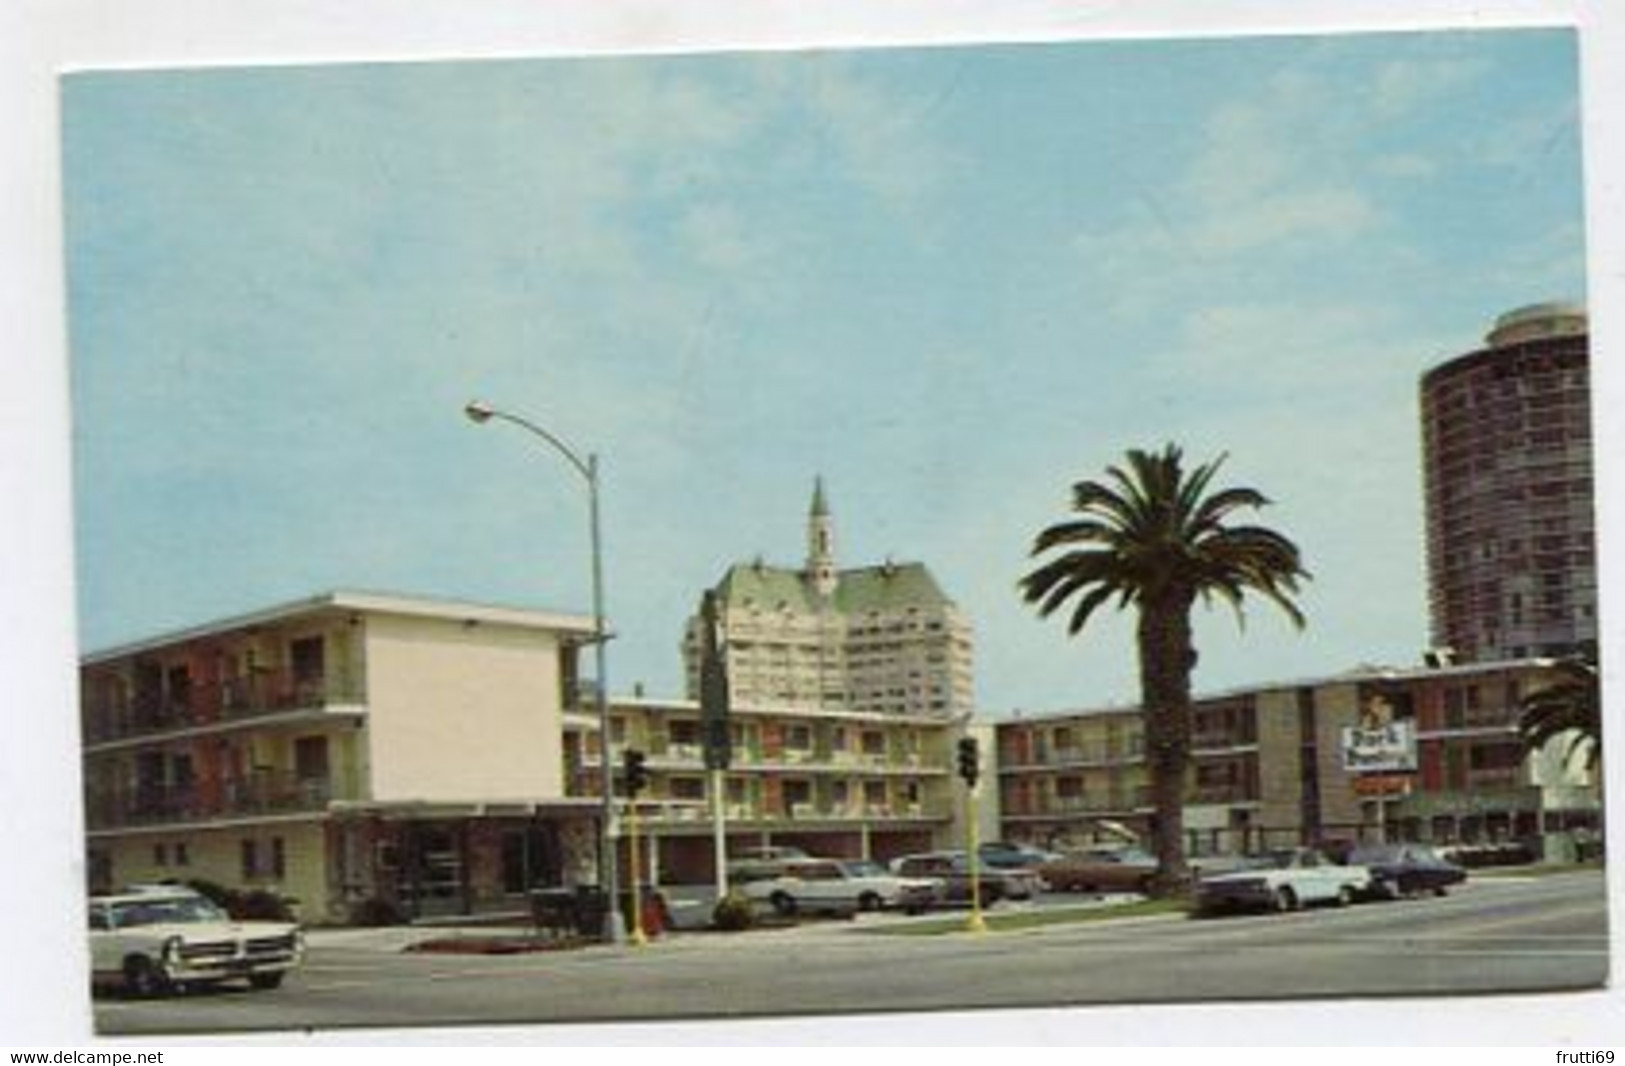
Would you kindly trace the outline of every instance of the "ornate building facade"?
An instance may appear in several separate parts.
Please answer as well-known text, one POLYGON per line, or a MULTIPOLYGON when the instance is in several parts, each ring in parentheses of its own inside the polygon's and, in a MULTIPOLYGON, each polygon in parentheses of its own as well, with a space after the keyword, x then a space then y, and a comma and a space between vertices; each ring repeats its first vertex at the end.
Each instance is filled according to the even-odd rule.
MULTIPOLYGON (((731 690, 737 703, 956 719, 970 715, 974 704, 972 672, 973 642, 970 626, 922 562, 898 563, 843 569, 836 564, 834 521, 821 479, 816 483, 808 515, 807 558, 800 569, 771 566, 761 561, 732 565, 715 588, 731 690)), ((689 698, 699 697, 699 619, 695 615, 687 624, 683 645, 689 698)))

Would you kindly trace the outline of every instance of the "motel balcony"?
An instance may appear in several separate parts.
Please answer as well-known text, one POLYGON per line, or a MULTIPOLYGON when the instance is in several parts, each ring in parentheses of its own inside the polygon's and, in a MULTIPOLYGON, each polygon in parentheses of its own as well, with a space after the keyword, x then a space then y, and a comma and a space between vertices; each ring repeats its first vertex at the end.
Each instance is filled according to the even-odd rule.
POLYGON ((184 694, 139 696, 124 701, 87 701, 83 716, 86 743, 92 744, 188 730, 203 725, 295 712, 342 708, 352 711, 365 700, 359 684, 331 675, 295 677, 287 671, 265 670, 246 677, 225 680, 214 686, 196 686, 184 694))
POLYGON ((145 785, 124 791, 92 789, 86 797, 87 826, 91 830, 150 826, 223 820, 267 815, 323 811, 334 800, 361 798, 355 789, 342 787, 331 777, 300 777, 291 772, 261 771, 240 780, 220 782, 211 787, 198 782, 186 785, 145 785))

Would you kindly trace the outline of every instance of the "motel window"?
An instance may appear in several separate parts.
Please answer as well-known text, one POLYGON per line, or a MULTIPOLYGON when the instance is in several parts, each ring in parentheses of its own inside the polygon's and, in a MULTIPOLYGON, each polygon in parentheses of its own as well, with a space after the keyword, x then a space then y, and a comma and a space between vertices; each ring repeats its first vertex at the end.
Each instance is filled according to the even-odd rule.
POLYGON ((254 839, 245 839, 240 842, 241 875, 244 880, 251 880, 259 877, 258 844, 254 839))
POLYGON ((293 640, 290 645, 290 659, 294 682, 301 684, 320 682, 325 674, 325 644, 321 636, 293 640))
POLYGON ((262 842, 251 838, 245 838, 240 843, 240 854, 243 880, 253 880, 265 878, 281 879, 285 877, 285 850, 283 837, 273 837, 266 846, 262 846, 262 842))
POLYGON ((1472 770, 1497 770, 1516 769, 1522 766, 1525 754, 1521 745, 1513 744, 1476 745, 1469 752, 1469 764, 1472 770))
POLYGON ((667 789, 669 797, 673 799, 696 800, 701 800, 705 798, 705 786, 703 778, 695 777, 672 777, 667 780, 667 789))
POLYGON ((676 745, 687 745, 698 744, 700 740, 699 722, 695 720, 683 719, 672 719, 668 725, 670 743, 676 745))
POLYGON ((153 846, 153 864, 160 867, 168 866, 169 864, 167 845, 163 843, 158 843, 153 846))

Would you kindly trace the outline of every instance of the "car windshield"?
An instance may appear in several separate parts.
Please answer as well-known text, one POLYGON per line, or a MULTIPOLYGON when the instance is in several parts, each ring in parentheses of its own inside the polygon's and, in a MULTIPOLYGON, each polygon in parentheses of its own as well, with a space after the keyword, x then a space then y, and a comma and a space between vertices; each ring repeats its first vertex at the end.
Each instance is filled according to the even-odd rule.
POLYGON ((133 900, 114 904, 110 910, 112 928, 123 928, 153 924, 214 922, 228 920, 226 913, 213 903, 202 897, 174 897, 133 900))
POLYGON ((858 860, 842 863, 843 867, 849 875, 866 877, 883 875, 888 872, 885 867, 875 861, 858 860))

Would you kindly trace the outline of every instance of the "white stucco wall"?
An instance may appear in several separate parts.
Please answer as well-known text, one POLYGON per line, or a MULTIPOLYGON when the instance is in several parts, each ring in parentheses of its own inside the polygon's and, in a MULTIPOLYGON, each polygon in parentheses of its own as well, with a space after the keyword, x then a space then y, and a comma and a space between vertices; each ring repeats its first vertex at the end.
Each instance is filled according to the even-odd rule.
POLYGON ((365 623, 368 759, 372 800, 490 801, 553 798, 564 795, 561 747, 562 730, 557 636, 545 631, 508 625, 382 614, 368 616, 365 623))

